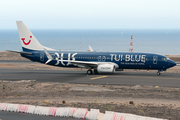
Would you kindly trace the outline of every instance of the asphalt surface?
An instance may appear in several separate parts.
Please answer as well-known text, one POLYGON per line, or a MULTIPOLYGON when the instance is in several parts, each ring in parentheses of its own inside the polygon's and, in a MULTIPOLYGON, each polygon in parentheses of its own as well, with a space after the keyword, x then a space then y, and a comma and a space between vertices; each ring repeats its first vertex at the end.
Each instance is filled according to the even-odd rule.
POLYGON ((113 74, 104 74, 92 75, 88 75, 87 76, 86 71, 82 70, 77 71, 73 70, 38 70, 26 69, 28 70, 22 69, 0 69, 0 80, 14 81, 19 80, 34 80, 44 82, 55 82, 72 83, 91 84, 103 84, 122 85, 129 85, 133 86, 136 85, 155 86, 161 86, 176 87, 180 87, 180 74, 178 73, 163 73, 159 76, 156 75, 156 72, 122 72, 118 72, 118 71, 113 74))
MULTIPOLYGON (((180 74, 178 73, 163 73, 159 76, 156 75, 156 72, 118 72, 118 71, 113 74, 108 74, 88 75, 87 77, 86 71, 82 70, 77 71, 71 70, 46 70, 18 69, 0 69, 0 80, 12 81, 23 80, 34 80, 44 82, 58 82, 69 83, 96 84, 102 84, 123 85, 129 85, 134 86, 134 85, 155 86, 161 86, 176 87, 180 87, 180 74)), ((63 120, 76 120, 78 119, 70 118, 65 118, 55 117, 43 116, 28 114, 21 113, 7 112, 0 111, 0 120, 25 120, 23 119, 30 120, 54 120, 58 119, 63 120)), ((21 64, 23 63, 28 64, 32 64, 31 62, 27 61, 8 61, 4 60, 4 61, 0 60, 0 64, 6 63, 21 64)), ((32 63, 35 64, 40 64, 38 63, 32 63)))
POLYGON ((23 113, 12 112, 0 111, 0 120, 78 120, 80 119, 70 118, 63 118, 59 117, 45 116, 36 115, 23 113))

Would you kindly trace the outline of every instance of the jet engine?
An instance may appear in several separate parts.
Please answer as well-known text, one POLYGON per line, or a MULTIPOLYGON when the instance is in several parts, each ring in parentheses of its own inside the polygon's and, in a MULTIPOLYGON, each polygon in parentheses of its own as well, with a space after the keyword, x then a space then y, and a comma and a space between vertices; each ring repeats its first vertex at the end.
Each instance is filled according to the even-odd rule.
POLYGON ((101 64, 103 65, 98 65, 97 69, 98 73, 104 73, 102 72, 107 73, 114 73, 115 71, 115 65, 111 64, 101 64))

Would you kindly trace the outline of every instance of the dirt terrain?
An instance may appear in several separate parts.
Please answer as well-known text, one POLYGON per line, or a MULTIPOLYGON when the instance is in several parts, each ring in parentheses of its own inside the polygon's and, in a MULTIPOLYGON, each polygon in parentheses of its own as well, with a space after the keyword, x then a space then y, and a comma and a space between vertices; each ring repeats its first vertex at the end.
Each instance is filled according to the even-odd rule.
POLYGON ((0 81, 0 102, 14 103, 25 104, 37 105, 46 106, 54 106, 58 107, 63 106, 85 108, 93 108, 100 109, 101 112, 110 111, 129 113, 145 116, 155 117, 160 118, 165 118, 171 120, 180 120, 180 88, 161 87, 155 86, 128 86, 104 85, 100 85, 70 84, 66 83, 44 82, 39 82, 31 80, 27 81, 23 81, 0 81))
MULTIPOLYGON (((180 88, 163 87, 155 86, 138 86, 140 85, 132 86, 108 85, 109 84, 103 85, 79 84, 58 83, 52 82, 39 82, 31 80, 27 81, 28 80, 16 81, 8 81, 0 80, 0 102, 14 103, 27 104, 47 106, 56 106, 58 107, 63 106, 67 106, 83 108, 95 108, 100 109, 101 112, 109 111, 113 111, 125 113, 130 113, 139 115, 159 118, 163 118, 171 120, 180 120, 180 88)), ((51 70, 67 69, 65 68, 61 68, 49 66, 43 64, 31 63, 33 64, 28 63, 24 63, 19 65, 21 63, 10 63, 0 63, 1 69, 47 69, 51 70)), ((21 57, 17 54, 6 52, 0 52, 0 60, 26 60, 26 59, 21 57)), ((168 70, 167 72, 175 72, 179 74, 180 70, 179 65, 168 70)), ((168 56, 168 57, 178 62, 180 61, 180 55, 168 56)), ((71 70, 78 70, 76 69, 68 69, 71 70)), ((139 71, 142 72, 148 72, 146 71, 139 71)), ((128 71, 134 71, 133 69, 128 71)))
POLYGON ((9 52, 4 51, 0 51, 0 60, 28 60, 25 58, 21 57, 21 55, 19 53, 9 52))

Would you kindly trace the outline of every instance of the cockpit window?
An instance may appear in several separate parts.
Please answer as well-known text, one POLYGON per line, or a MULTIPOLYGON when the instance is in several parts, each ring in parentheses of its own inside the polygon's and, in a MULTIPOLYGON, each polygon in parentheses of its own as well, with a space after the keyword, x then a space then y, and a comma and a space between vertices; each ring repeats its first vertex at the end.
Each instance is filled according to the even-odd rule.
POLYGON ((168 57, 164 57, 161 59, 165 61, 170 60, 168 57))
POLYGON ((167 57, 166 59, 169 60, 171 59, 167 57))
POLYGON ((162 60, 166 61, 168 59, 166 58, 162 58, 162 60))

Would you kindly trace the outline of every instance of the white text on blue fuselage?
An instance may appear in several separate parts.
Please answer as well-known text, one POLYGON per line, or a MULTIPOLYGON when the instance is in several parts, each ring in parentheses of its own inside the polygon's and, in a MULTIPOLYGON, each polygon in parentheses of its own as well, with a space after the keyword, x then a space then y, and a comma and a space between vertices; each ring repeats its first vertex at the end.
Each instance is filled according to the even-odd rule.
MULTIPOLYGON (((123 62, 128 62, 126 63, 130 62, 143 63, 147 62, 146 61, 146 55, 135 55, 125 54, 127 55, 119 54, 110 54, 110 58, 111 60, 109 61, 117 61, 118 63, 118 61, 122 63, 123 62)), ((82 59, 82 57, 80 58, 81 57, 76 57, 78 53, 72 53, 74 54, 68 53, 67 56, 68 54, 68 59, 66 59, 67 61, 64 61, 64 57, 64 53, 59 54, 59 53, 56 52, 54 55, 54 59, 58 62, 54 65, 59 65, 60 61, 63 66, 67 66, 71 64, 71 62, 69 61, 73 60, 71 61, 76 61, 76 58, 82 59), (65 62, 67 63, 65 64, 64 62, 65 62)), ((106 56, 102 56, 102 57, 106 59, 106 56)), ((99 57, 101 57, 100 55, 99 57)), ((106 61, 105 59, 104 61, 106 61)), ((98 60, 98 57, 97 58, 98 60)))
POLYGON ((119 54, 120 55, 114 54, 110 54, 111 58, 111 61, 116 60, 114 61, 119 61, 132 62, 141 62, 145 63, 146 61, 146 55, 128 55, 130 54, 125 55, 119 54))

